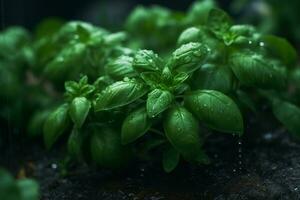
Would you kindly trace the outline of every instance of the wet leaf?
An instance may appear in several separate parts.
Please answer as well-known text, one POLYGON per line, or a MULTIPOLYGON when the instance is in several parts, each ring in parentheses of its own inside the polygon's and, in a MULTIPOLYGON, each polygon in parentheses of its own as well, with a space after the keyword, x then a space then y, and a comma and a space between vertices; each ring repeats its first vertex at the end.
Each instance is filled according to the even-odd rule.
POLYGON ((121 136, 122 144, 127 144, 133 142, 142 136, 150 129, 151 125, 151 123, 149 119, 145 108, 144 107, 134 111, 128 115, 125 119, 123 123, 122 128, 121 136))
POLYGON ((212 90, 198 90, 186 94, 184 98, 184 102, 188 109, 197 116, 198 119, 206 125, 211 128, 217 130, 221 132, 228 132, 233 134, 242 135, 243 133, 243 119, 241 113, 239 109, 233 100, 224 94, 220 92, 212 90))
POLYGON ((64 132, 65 130, 68 126, 69 122, 69 117, 68 113, 69 107, 67 104, 63 104, 63 105, 59 107, 53 112, 49 115, 44 125, 44 141, 46 145, 47 149, 50 149, 55 142, 59 139, 64 132))
POLYGON ((173 96, 169 91, 165 90, 157 89, 155 89, 149 93, 148 96, 146 105, 147 109, 148 116, 150 117, 154 117, 166 110, 170 105, 173 101, 174 97, 173 96))
POLYGON ((109 86, 100 93, 96 100, 95 105, 95 111, 108 110, 123 106, 133 102, 143 96, 147 91, 147 87, 142 83, 133 79, 132 80, 124 81, 119 81, 109 86))

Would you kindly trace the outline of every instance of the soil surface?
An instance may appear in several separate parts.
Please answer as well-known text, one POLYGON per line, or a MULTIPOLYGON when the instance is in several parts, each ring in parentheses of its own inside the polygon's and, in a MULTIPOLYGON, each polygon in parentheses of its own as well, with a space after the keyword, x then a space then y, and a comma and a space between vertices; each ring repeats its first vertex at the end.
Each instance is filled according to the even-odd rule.
POLYGON ((125 172, 119 173, 101 169, 92 169, 85 166, 74 166, 65 177, 61 175, 62 170, 59 163, 62 158, 59 149, 47 153, 42 146, 30 145, 10 145, 1 161, 4 165, 19 177, 29 177, 34 178, 40 183, 42 200, 197 200, 201 199, 230 200, 246 200, 250 199, 259 200, 296 200, 300 199, 300 143, 295 140, 284 130, 278 129, 260 128, 261 130, 246 133, 241 139, 224 134, 213 134, 208 140, 205 148, 212 160, 212 164, 205 166, 194 166, 183 163, 173 172, 169 174, 163 172, 160 165, 143 164, 133 167, 125 172))

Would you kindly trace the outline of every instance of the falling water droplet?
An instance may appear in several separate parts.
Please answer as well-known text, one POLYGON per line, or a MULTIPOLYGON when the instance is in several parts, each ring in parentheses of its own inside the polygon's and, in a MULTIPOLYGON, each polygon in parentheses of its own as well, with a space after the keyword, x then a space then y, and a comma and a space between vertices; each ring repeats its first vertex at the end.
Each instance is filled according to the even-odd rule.
POLYGON ((239 173, 242 173, 243 167, 243 159, 242 152, 243 154, 242 149, 242 144, 243 146, 242 142, 242 138, 240 136, 238 139, 238 165, 239 173))
POLYGON ((250 40, 247 42, 250 44, 252 44, 252 41, 250 40))

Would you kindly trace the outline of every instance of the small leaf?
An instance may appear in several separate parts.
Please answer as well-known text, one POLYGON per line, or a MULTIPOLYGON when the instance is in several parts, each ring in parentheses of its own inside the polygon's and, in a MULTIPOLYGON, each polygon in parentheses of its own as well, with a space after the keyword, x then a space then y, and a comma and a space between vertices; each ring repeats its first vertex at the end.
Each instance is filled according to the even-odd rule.
POLYGON ((222 10, 217 8, 214 8, 210 10, 207 21, 207 27, 214 33, 215 33, 218 38, 222 38, 224 34, 226 34, 229 30, 230 28, 233 24, 232 20, 228 15, 227 13, 222 10))
POLYGON ((181 46, 180 48, 176 49, 173 53, 170 61, 169 64, 170 69, 179 72, 191 73, 201 67, 208 55, 208 50, 206 46, 200 43, 197 43, 191 42, 181 46))
POLYGON ((163 168, 165 172, 169 173, 175 169, 179 163, 180 159, 180 155, 177 150, 176 150, 172 147, 169 148, 163 152, 163 168))
POLYGON ((151 125, 151 123, 147 115, 146 109, 143 107, 129 114, 126 118, 123 123, 122 128, 121 136, 122 144, 127 144, 133 142, 142 136, 150 129, 151 125))
POLYGON ((266 35, 262 37, 262 41, 264 42, 266 48, 268 48, 273 55, 281 59, 281 60, 286 66, 291 67, 295 67, 296 65, 297 60, 298 56, 297 57, 297 52, 295 49, 286 39, 271 35, 266 35))
POLYGON ((125 146, 124 147, 121 143, 120 135, 118 134, 114 131, 110 129, 101 127, 95 127, 91 130, 93 134, 91 140, 90 148, 91 152, 91 156, 94 162, 98 165, 102 167, 104 167, 112 169, 118 169, 123 167, 127 165, 131 157, 131 152, 129 148, 125 146))
POLYGON ((185 95, 184 101, 187 108, 197 116, 197 118, 211 128, 223 132, 228 132, 234 134, 243 135, 243 119, 239 109, 233 100, 232 100, 227 96, 220 92, 212 90, 198 90, 192 92, 185 95))
POLYGON ((167 139, 168 139, 175 149, 183 155, 185 159, 192 161, 196 160, 202 151, 201 148, 203 142, 199 135, 200 131, 199 130, 199 126, 197 121, 191 113, 183 107, 178 106, 174 106, 168 110, 167 114, 164 120, 163 124, 167 139))
POLYGON ((252 86, 261 88, 270 89, 282 88, 286 83, 286 72, 285 68, 278 63, 273 60, 269 59, 265 59, 262 55, 252 52, 240 52, 232 55, 229 61, 231 65, 230 65, 234 73, 240 81, 243 84, 247 86, 252 86))
POLYGON ((161 113, 168 108, 173 101, 174 97, 173 96, 169 91, 165 90, 157 89, 155 89, 148 94, 147 104, 146 102, 147 112, 149 117, 154 117, 161 113))
POLYGON ((126 105, 131 103, 143 96, 147 91, 148 90, 143 83, 140 82, 133 79, 132 80, 124 81, 119 81, 109 86, 100 93, 96 100, 95 105, 95 111, 109 110, 112 109, 126 105))
POLYGON ((50 114, 46 121, 44 125, 44 139, 47 149, 50 149, 52 146, 64 132, 65 130, 68 126, 69 122, 68 112, 69 106, 66 104, 61 105, 63 106, 58 107, 55 111, 50 114))
POLYGON ((157 54, 150 50, 140 50, 135 54, 132 65, 135 70, 139 72, 151 71, 155 71, 159 70, 162 66, 162 62, 161 58, 159 58, 157 54))
POLYGON ((81 149, 83 141, 83 138, 80 131, 76 128, 74 128, 68 139, 68 141, 67 146, 69 155, 74 158, 78 158, 77 159, 81 157, 81 149))
POLYGON ((297 106, 291 103, 284 101, 278 100, 274 100, 272 108, 273 108, 273 112, 276 118, 296 137, 300 138, 300 108, 297 106))
POLYGON ((196 42, 200 41, 201 37, 201 32, 198 28, 194 27, 191 27, 187 29, 182 32, 178 40, 178 44, 181 45, 191 42, 196 42))
POLYGON ((86 119, 87 116, 91 107, 91 102, 85 97, 78 97, 74 98, 70 105, 69 113, 72 120, 76 126, 77 128, 81 128, 81 127, 86 119))

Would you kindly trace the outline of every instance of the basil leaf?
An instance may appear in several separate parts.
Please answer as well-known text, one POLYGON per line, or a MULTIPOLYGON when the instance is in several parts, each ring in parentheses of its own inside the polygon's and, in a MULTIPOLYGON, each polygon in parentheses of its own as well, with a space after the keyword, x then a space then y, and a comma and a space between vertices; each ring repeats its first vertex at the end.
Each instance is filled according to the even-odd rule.
POLYGON ((233 24, 232 20, 227 14, 227 13, 222 10, 217 8, 214 8, 210 10, 207 20, 207 26, 212 32, 216 34, 217 37, 221 39, 221 37, 222 39, 224 34, 228 33, 228 32, 230 28, 233 24))
POLYGON ((76 126, 77 128, 81 128, 81 127, 86 119, 87 116, 91 107, 91 102, 85 97, 78 97, 74 98, 70 105, 69 113, 72 120, 76 126))
POLYGON ((66 104, 63 104, 63 105, 59 107, 53 112, 49 115, 45 123, 43 128, 44 132, 44 140, 47 149, 50 149, 52 146, 57 140, 64 132, 68 126, 69 122, 68 112, 69 108, 70 107, 66 104))
POLYGON ((203 89, 216 90, 224 93, 228 93, 232 91, 234 88, 236 80, 232 71, 228 66, 220 65, 208 64, 204 64, 206 65, 203 65, 201 69, 200 69, 196 72, 195 73, 194 79, 192 79, 193 86, 197 89, 203 89))
POLYGON ((129 148, 121 144, 120 135, 118 134, 114 131, 110 129, 106 128, 102 128, 96 127, 97 129, 92 130, 93 134, 91 140, 90 139, 91 145, 90 143, 91 156, 93 160, 97 165, 111 169, 118 169, 123 167, 126 166, 129 161, 131 157, 131 152, 129 148))
POLYGON ((262 41, 264 42, 266 48, 275 56, 281 59, 286 66, 291 67, 295 67, 298 58, 297 53, 297 52, 293 47, 286 39, 271 35, 266 35, 262 37, 262 41))
POLYGON ((206 21, 209 13, 212 8, 217 7, 216 2, 213 0, 203 0, 201 1, 195 1, 191 7, 189 9, 187 13, 186 20, 187 23, 193 25, 203 25, 206 21))
POLYGON ((133 77, 136 73, 133 68, 132 66, 133 58, 129 56, 125 56, 123 55, 115 59, 108 63, 108 64, 106 67, 106 73, 114 79, 119 80, 123 79, 125 77, 133 77))
POLYGON ((42 111, 38 111, 35 113, 33 115, 28 124, 27 134, 28 136, 33 138, 38 136, 42 134, 43 130, 43 125, 50 113, 50 111, 48 110, 44 110, 42 111))
POLYGON ((159 70, 162 66, 162 61, 158 56, 157 54, 150 50, 140 50, 135 54, 132 65, 135 70, 139 72, 150 71, 155 71, 159 70))
POLYGON ((181 45, 191 42, 198 42, 200 40, 201 36, 201 32, 198 28, 194 27, 191 27, 187 29, 182 32, 178 39, 178 44, 181 45))
POLYGON ((124 81, 119 81, 109 86, 100 93, 96 100, 95 105, 95 111, 109 110, 112 109, 126 105, 133 102, 141 97, 146 93, 147 93, 147 89, 144 84, 140 82, 133 79, 132 80, 124 81))
POLYGON ((173 101, 174 97, 173 96, 169 91, 160 89, 153 89, 148 95, 146 106, 147 110, 148 116, 153 118, 167 109, 173 101))
POLYGON ((11 175, 5 170, 0 168, 0 199, 5 200, 20 200, 21 198, 21 192, 15 183, 15 181, 11 175))
POLYGON ((146 109, 143 107, 129 114, 125 119, 122 126, 121 138, 122 144, 127 144, 133 142, 142 136, 150 129, 151 125, 151 123, 147 115, 146 109))
POLYGON ((170 61, 169 64, 170 69, 179 72, 191 73, 201 67, 201 66, 206 59, 208 55, 208 51, 207 47, 202 44, 198 43, 191 42, 181 46, 180 48, 176 49, 173 53, 170 61))
POLYGON ((161 78, 159 74, 160 73, 154 72, 144 72, 140 74, 141 77, 146 84, 152 88, 156 88, 159 84, 161 82, 161 78))
POLYGON ((169 173, 175 169, 179 163, 180 159, 180 155, 177 150, 176 150, 172 147, 169 148, 163 152, 163 161, 162 159, 163 164, 163 168, 165 172, 169 173))
POLYGON ((204 123, 209 127, 216 130, 223 132, 228 132, 233 134, 242 135, 243 133, 243 119, 239 109, 235 103, 229 97, 222 93, 217 91, 211 90, 199 90, 186 94, 184 98, 184 102, 188 109, 196 115, 198 119, 204 123))
POLYGON ((174 106, 168 110, 167 114, 164 120, 163 124, 167 139, 168 139, 175 149, 183 155, 185 159, 192 161, 196 160, 196 158, 200 155, 202 143, 203 143, 202 139, 199 135, 200 132, 198 122, 190 112, 183 107, 178 106, 174 106))
POLYGON ((84 53, 86 49, 85 45, 84 45, 80 43, 73 43, 75 44, 70 44, 60 52, 58 54, 54 59, 47 64, 44 70, 44 74, 49 78, 53 80, 57 80, 59 81, 63 80, 76 78, 77 74, 78 75, 81 68, 81 64, 84 56, 84 53))
POLYGON ((39 198, 39 185, 34 181, 30 179, 21 179, 16 182, 18 189, 19 187, 20 195, 22 200, 38 200, 39 198))
POLYGON ((285 85, 286 79, 286 71, 284 67, 274 61, 269 59, 265 59, 262 55, 252 52, 238 52, 240 53, 235 53, 231 56, 229 61, 231 65, 230 65, 234 73, 240 81, 243 84, 247 86, 251 86, 268 89, 272 89, 281 88, 285 85))
POLYGON ((291 103, 284 101, 279 100, 275 100, 273 103, 272 109, 275 116, 292 134, 299 138, 300 138, 300 108, 297 106, 291 103))
POLYGON ((83 139, 81 135, 81 132, 76 128, 74 128, 68 139, 67 147, 69 155, 74 158, 80 158, 81 156, 81 149, 83 141, 83 139))

